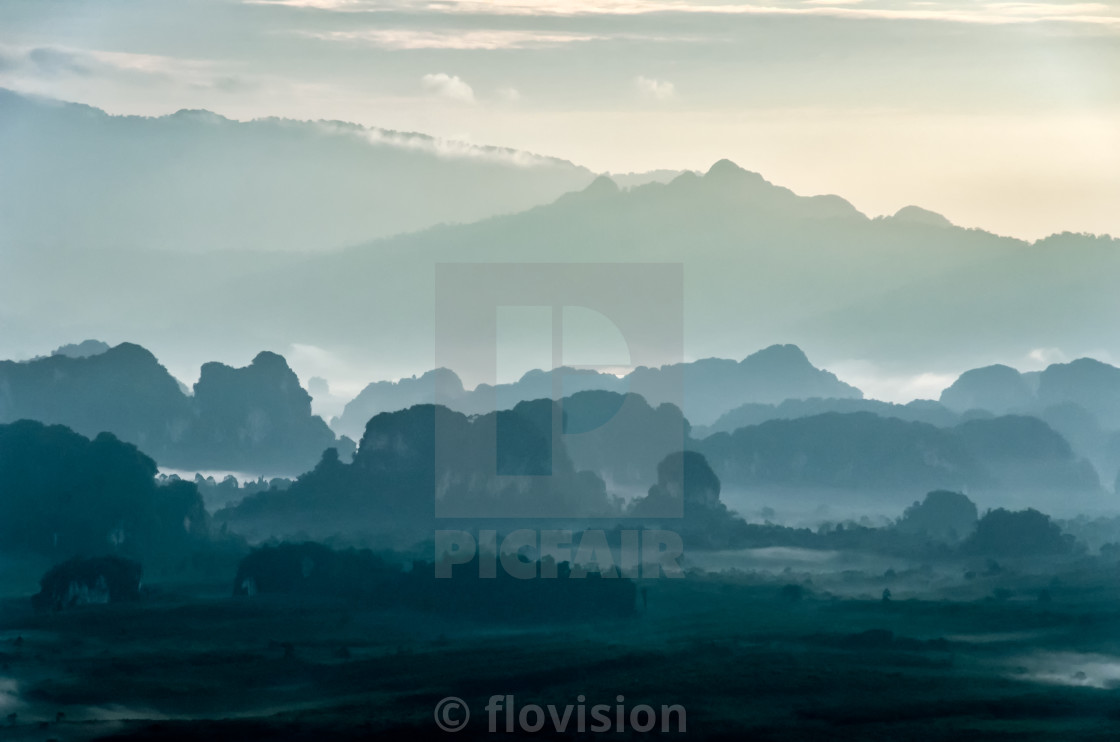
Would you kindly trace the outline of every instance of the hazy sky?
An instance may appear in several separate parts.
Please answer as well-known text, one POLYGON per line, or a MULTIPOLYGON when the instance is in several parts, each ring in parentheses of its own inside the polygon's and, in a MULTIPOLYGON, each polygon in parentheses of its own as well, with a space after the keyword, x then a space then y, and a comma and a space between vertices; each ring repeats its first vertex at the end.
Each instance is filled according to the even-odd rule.
POLYGON ((725 156, 803 194, 837 192, 873 216, 914 202, 945 214, 957 223, 1030 238, 1064 230, 1120 233, 1120 3, 842 0, 764 0, 760 2, 661 0, 297 0, 241 2, 234 0, 4 0, 0 5, 0 86, 89 103, 115 113, 165 114, 181 108, 207 108, 240 119, 266 116, 339 119, 561 156, 597 170, 621 172, 665 168, 704 169, 725 156))

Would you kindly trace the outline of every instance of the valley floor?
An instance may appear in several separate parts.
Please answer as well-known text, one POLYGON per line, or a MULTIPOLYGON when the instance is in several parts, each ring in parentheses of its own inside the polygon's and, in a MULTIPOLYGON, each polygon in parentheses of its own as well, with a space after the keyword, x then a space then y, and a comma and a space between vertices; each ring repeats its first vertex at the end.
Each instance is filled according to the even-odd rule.
MULTIPOLYGON (((1113 739, 1120 733, 1120 587, 1114 566, 1072 561, 1046 576, 1008 568, 953 585, 931 580, 921 590, 899 585, 888 602, 879 595, 880 576, 842 575, 691 574, 685 580, 650 580, 632 619, 557 625, 481 624, 438 613, 377 609, 352 602, 270 596, 234 599, 225 585, 157 585, 143 602, 35 615, 24 597, 0 602, 0 738, 5 740, 188 739, 272 740, 489 738, 487 704, 491 696, 513 694, 517 708, 527 705, 610 704, 682 705, 687 711, 687 736, 702 739, 802 740, 1113 739), (439 731, 433 715, 436 704, 447 696, 461 697, 473 712, 467 728, 455 734, 439 731)), ((542 731, 537 737, 573 739, 574 724, 564 734, 542 731)), ((505 712, 497 713, 497 731, 504 734, 505 712)))

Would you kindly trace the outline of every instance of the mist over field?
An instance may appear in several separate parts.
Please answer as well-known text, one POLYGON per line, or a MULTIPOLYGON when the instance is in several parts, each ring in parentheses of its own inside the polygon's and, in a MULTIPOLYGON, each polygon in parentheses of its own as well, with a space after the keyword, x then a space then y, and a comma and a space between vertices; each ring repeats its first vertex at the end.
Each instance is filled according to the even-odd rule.
POLYGON ((51 1, 0 5, 0 740, 574 738, 1107 740, 1120 732, 1120 300, 1113 284, 1120 273, 1120 109, 1115 82, 1120 16, 1111 4, 788 0, 755 3, 346 0, 218 0, 136 3, 51 1))

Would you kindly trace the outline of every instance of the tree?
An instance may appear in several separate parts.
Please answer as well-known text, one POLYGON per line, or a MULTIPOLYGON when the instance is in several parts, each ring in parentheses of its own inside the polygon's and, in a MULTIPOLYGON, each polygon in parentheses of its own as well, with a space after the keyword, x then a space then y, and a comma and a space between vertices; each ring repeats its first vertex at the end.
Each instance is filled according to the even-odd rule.
POLYGON ((978 520, 978 511, 974 503, 964 494, 945 490, 937 490, 928 493, 921 503, 916 502, 906 510, 896 526, 899 531, 907 533, 923 534, 931 538, 950 543, 959 542, 971 534, 975 528, 978 520))
POLYGON ((1028 509, 1015 512, 1001 508, 994 510, 989 510, 978 523, 975 531, 961 546, 966 553, 1005 556, 1057 555, 1070 553, 1074 546, 1073 537, 1062 533, 1060 527, 1051 521, 1050 517, 1034 509, 1028 509))
POLYGON ((154 461, 132 445, 104 432, 92 441, 62 426, 47 426, 31 421, 0 425, 0 554, 39 554, 58 559, 112 551, 123 556, 166 563, 180 560, 191 546, 209 539, 209 519, 195 484, 178 480, 161 487, 154 479, 158 469, 154 461))
POLYGON ((138 600, 140 596, 141 565, 135 561, 114 556, 105 556, 94 558, 74 558, 49 570, 40 581, 40 593, 32 597, 32 603, 36 610, 57 610, 82 605, 138 600))

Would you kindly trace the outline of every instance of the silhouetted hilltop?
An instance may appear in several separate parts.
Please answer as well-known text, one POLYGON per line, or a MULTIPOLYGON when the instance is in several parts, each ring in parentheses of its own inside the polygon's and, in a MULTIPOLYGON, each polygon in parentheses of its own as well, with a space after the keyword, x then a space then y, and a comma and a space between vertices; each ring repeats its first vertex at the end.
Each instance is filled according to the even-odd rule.
POLYGON ((664 515, 676 512, 685 519, 685 525, 693 530, 717 526, 731 517, 720 497, 721 483, 703 455, 695 451, 679 451, 670 454, 660 461, 657 467, 657 480, 644 497, 637 498, 629 505, 628 514, 634 517, 669 520, 664 515))
POLYGON ((1071 553, 1074 549, 1074 540, 1071 535, 1063 534, 1060 527, 1051 521, 1050 517, 1034 509, 1011 511, 1001 508, 988 511, 980 520, 974 532, 962 545, 962 552, 1006 557, 1049 556, 1071 553))
POLYGON ((1004 489, 1064 491, 1099 491, 1101 483, 1097 473, 1087 460, 1077 457, 1068 442, 1044 421, 1034 417, 1009 415, 988 419, 967 420, 954 429, 969 451, 978 458, 1004 489))
POLYGON ((983 467, 960 440, 949 432, 932 426, 859 412, 847 414, 832 413, 792 420, 772 420, 730 433, 720 433, 693 444, 707 458, 724 483, 740 486, 779 485, 792 487, 889 490, 975 487, 989 482, 983 467))
POLYGON ((347 404, 341 416, 332 420, 332 426, 338 430, 360 435, 369 419, 380 412, 401 410, 419 404, 433 404, 438 397, 452 403, 463 398, 466 393, 459 377, 451 369, 440 368, 425 373, 419 377, 404 378, 398 381, 382 381, 370 383, 352 400, 347 404))
POLYGON ((194 417, 190 400, 183 395, 177 382, 149 351, 135 344, 123 343, 100 354, 80 358, 61 354, 24 362, 0 361, 0 422, 31 419, 50 424, 63 424, 90 438, 107 431, 161 458, 167 455, 171 447, 181 442, 194 417))
POLYGON ((604 175, 596 176, 591 183, 581 190, 565 194, 559 197, 555 203, 567 206, 593 204, 616 196, 623 191, 611 177, 604 175))
POLYGON ((1099 481, 1087 462, 1077 460, 1064 440, 1041 420, 1019 417, 972 420, 951 429, 859 412, 846 414, 832 413, 790 420, 776 419, 728 433, 719 433, 690 445, 705 455, 724 483, 742 487, 773 486, 808 489, 853 489, 903 493, 919 489, 984 490, 1099 492, 1099 481))
POLYGON ((429 528, 438 508, 442 517, 546 517, 557 514, 596 517, 620 512, 618 503, 609 498, 601 478, 590 472, 577 472, 561 441, 552 440, 552 416, 561 414, 548 399, 519 404, 515 409, 470 417, 442 406, 421 404, 402 411, 379 414, 370 420, 351 464, 342 463, 334 450, 329 448, 317 466, 281 492, 275 489, 245 498, 240 504, 217 512, 215 519, 250 537, 300 532, 312 534, 359 533, 395 534, 429 528))
POLYGON ((914 502, 904 513, 895 527, 901 532, 919 534, 947 543, 956 543, 968 537, 975 529, 978 519, 978 508, 965 494, 944 490, 928 492, 921 502, 914 502))
POLYGON ((218 363, 207 363, 202 367, 199 381, 194 386, 193 404, 195 417, 184 442, 182 456, 209 462, 212 468, 235 470, 251 461, 257 470, 282 473, 297 473, 309 470, 318 460, 322 451, 335 444, 335 436, 323 420, 311 414, 311 397, 302 387, 283 357, 271 352, 261 352, 248 367, 234 368, 218 363))
POLYGON ((947 218, 940 214, 922 208, 917 206, 910 205, 902 208, 893 215, 888 218, 897 222, 945 228, 954 226, 947 218))
POLYGON ((670 183, 688 196, 699 196, 736 202, 741 206, 796 218, 846 218, 867 219, 864 215, 843 198, 833 195, 803 197, 786 188, 772 184, 761 175, 744 169, 728 159, 722 159, 713 164, 704 177, 695 177, 691 172, 680 176, 670 183))
POLYGON ((529 370, 517 382, 496 385, 482 384, 472 390, 465 389, 459 377, 450 369, 435 369, 422 375, 393 382, 388 381, 374 382, 366 386, 358 396, 346 405, 342 415, 332 420, 332 428, 357 438, 370 418, 379 413, 399 410, 418 404, 439 403, 466 414, 483 414, 498 408, 511 408, 520 402, 553 397, 553 376, 560 375, 562 396, 585 390, 624 390, 628 385, 613 375, 590 370, 562 367, 554 370, 529 370))
POLYGON ((494 403, 500 408, 509 406, 519 402, 553 397, 557 377, 561 396, 567 396, 582 391, 600 390, 622 392, 630 387, 627 381, 611 374, 588 369, 579 369, 568 367, 561 367, 550 370, 534 369, 526 372, 516 383, 494 385, 482 384, 462 401, 463 411, 473 414, 479 414, 489 411, 494 403))
POLYGON ((1047 406, 1066 402, 1078 405, 1092 412, 1104 426, 1114 429, 1120 428, 1120 368, 1089 358, 1081 358, 1068 363, 1051 365, 1043 371, 1039 378, 1038 393, 1038 403, 1047 406))
POLYGON ((744 169, 726 158, 713 164, 705 174, 686 170, 665 183, 653 182, 623 190, 609 177, 602 175, 580 192, 567 194, 553 204, 559 210, 566 211, 613 206, 632 211, 634 206, 645 207, 651 202, 658 202, 671 208, 686 205, 693 210, 713 214, 728 208, 738 209, 743 216, 790 219, 851 219, 866 221, 866 217, 847 201, 836 195, 800 196, 789 189, 772 184, 761 175, 744 169), (634 204, 635 198, 647 203, 634 204))
POLYGON ((1073 453, 1069 443, 1043 421, 1036 418, 1016 415, 1008 415, 989 419, 974 419, 963 422, 956 429, 970 450, 983 460, 990 461, 1005 460, 1064 461, 1072 459, 1073 453))
POLYGON ((371 418, 352 464, 343 463, 333 450, 290 487, 257 493, 217 514, 218 521, 251 538, 300 533, 316 536, 352 533, 414 534, 429 526, 438 509, 443 517, 545 517, 552 513, 590 517, 624 517, 617 495, 652 481, 657 483, 628 515, 656 522, 667 515, 649 510, 680 496, 681 472, 694 471, 697 498, 708 503, 689 526, 699 542, 713 547, 738 543, 738 527, 719 500, 719 481, 737 488, 873 493, 909 502, 914 492, 944 489, 1020 495, 1062 493, 1094 498, 1101 494, 1098 478, 1088 463, 1076 457, 1066 440, 1039 419, 1013 416, 970 420, 948 428, 865 412, 831 413, 786 420, 778 419, 697 440, 688 439, 689 423, 672 405, 651 406, 639 395, 596 390, 579 392, 555 404, 545 398, 519 403, 511 410, 469 416, 438 405, 421 405, 371 418), (704 464, 672 462, 684 443, 704 464))
POLYGON ((7 555, 35 554, 57 559, 110 552, 167 565, 184 558, 209 540, 209 518, 194 484, 179 481, 159 487, 155 479, 156 463, 134 447, 104 432, 91 440, 62 426, 48 426, 27 420, 0 426, 0 518, 0 553, 7 555))
POLYGON ((654 404, 675 400, 676 384, 683 384, 684 412, 691 422, 699 424, 710 423, 729 410, 746 403, 762 403, 777 404, 789 399, 805 399, 817 397, 862 398, 862 391, 841 381, 832 373, 812 365, 804 353, 796 345, 773 345, 748 356, 739 362, 711 358, 657 369, 640 367, 627 377, 654 404))
POLYGON ((611 173, 607 174, 609 178, 622 188, 631 188, 653 183, 668 183, 683 173, 684 171, 679 170, 659 169, 645 172, 611 173))
POLYGON ((942 393, 941 400, 946 406, 958 411, 969 409, 990 411, 1000 415, 1010 412, 1041 418, 1069 442, 1078 456, 1087 458, 1097 470, 1102 481, 1111 485, 1120 470, 1120 369, 1090 358, 1081 358, 1068 363, 1051 364, 1044 371, 1025 374, 1006 366, 993 366, 967 371, 942 393))
POLYGON ((309 250, 337 247, 446 222, 471 221, 544 203, 592 181, 592 172, 565 161, 507 149, 444 141, 421 134, 372 128, 334 121, 296 121, 272 118, 240 122, 207 111, 185 110, 163 117, 113 116, 91 106, 40 99, 0 89, 0 198, 5 204, 5 238, 48 247, 173 249, 197 252, 220 249, 309 250))
POLYGON ((1036 396, 1018 371, 1007 366, 998 364, 967 371, 958 378, 953 384, 941 393, 940 400, 945 406, 959 413, 974 409, 983 409, 999 414, 1030 409, 1036 396))
POLYGON ((89 438, 106 431, 151 453, 163 466, 188 469, 220 469, 293 475, 311 469, 325 448, 339 444, 325 422, 311 414, 310 399, 281 355, 262 353, 244 370, 213 363, 204 366, 192 397, 183 393, 180 385, 147 349, 125 342, 102 353, 83 357, 54 355, 25 362, 0 361, 0 423, 26 419, 67 426, 89 438))
POLYGON ((240 505, 220 512, 218 518, 240 532, 258 535, 289 532, 295 526, 323 535, 360 530, 396 532, 428 524, 435 512, 437 492, 444 517, 469 517, 474 513, 529 517, 578 513, 588 516, 621 515, 619 504, 608 493, 608 485, 644 489, 657 478, 658 464, 669 453, 682 450, 689 428, 679 409, 666 403, 654 409, 639 395, 595 390, 578 392, 555 404, 546 398, 520 402, 509 410, 469 416, 442 406, 418 405, 404 410, 376 415, 368 423, 352 465, 343 464, 334 453, 324 457, 317 467, 288 488, 248 496, 240 505), (553 442, 554 422, 564 438, 553 442), (510 476, 528 476, 520 482, 510 476))
POLYGON ((89 339, 77 344, 66 344, 51 352, 51 356, 62 355, 75 358, 82 358, 101 354, 106 352, 111 349, 108 344, 98 340, 89 339))
POLYGON ((641 395, 602 391, 582 391, 561 399, 566 448, 577 469, 593 471, 611 485, 644 487, 656 479, 659 464, 667 454, 681 451, 691 428, 678 407, 667 402, 653 408, 641 395))
POLYGON ((613 375, 587 370, 562 367, 554 370, 530 370, 514 383, 493 385, 483 384, 472 390, 465 389, 459 377, 450 369, 435 369, 420 376, 403 379, 396 382, 384 381, 371 383, 353 400, 347 404, 342 415, 332 420, 332 427, 337 431, 356 437, 361 434, 370 418, 380 413, 400 410, 414 405, 439 403, 466 414, 483 414, 496 408, 510 408, 521 402, 553 397, 553 375, 560 375, 563 393, 570 394, 577 391, 598 389, 619 390, 626 388, 626 384, 613 375))
POLYGON ((960 417, 942 404, 929 400, 916 400, 903 405, 862 398, 812 398, 808 399, 788 399, 778 404, 747 403, 725 413, 710 426, 693 428, 693 437, 700 439, 719 432, 730 432, 746 426, 757 425, 772 419, 793 419, 813 416, 829 412, 851 413, 856 412, 870 412, 882 417, 892 417, 907 421, 923 422, 940 427, 950 427, 960 423, 960 417))
POLYGON ((592 370, 563 367, 552 370, 530 370, 513 384, 481 385, 473 390, 464 390, 460 379, 450 370, 440 369, 396 382, 376 382, 369 385, 347 405, 344 414, 332 421, 332 428, 355 437, 371 417, 379 413, 436 401, 467 414, 483 414, 497 408, 509 408, 523 401, 553 397, 555 376, 559 374, 561 395, 567 397, 582 391, 609 391, 624 394, 638 388, 651 406, 684 404, 684 412, 689 419, 712 420, 733 407, 746 403, 778 403, 788 399, 804 399, 819 397, 861 398, 861 391, 841 381, 830 372, 814 367, 800 349, 792 345, 774 345, 738 361, 712 358, 657 368, 639 367, 623 378, 592 370))

